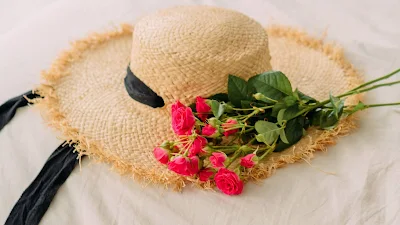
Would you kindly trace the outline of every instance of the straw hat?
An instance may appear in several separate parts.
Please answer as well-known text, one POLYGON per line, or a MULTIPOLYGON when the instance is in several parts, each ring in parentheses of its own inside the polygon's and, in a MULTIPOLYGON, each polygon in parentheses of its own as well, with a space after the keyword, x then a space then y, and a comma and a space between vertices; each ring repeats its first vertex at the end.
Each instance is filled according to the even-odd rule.
MULTIPOLYGON (((218 93, 226 92, 228 73, 240 76, 246 79, 259 73, 273 69, 283 71, 290 79, 293 85, 308 94, 317 98, 326 98, 331 90, 334 95, 359 84, 361 80, 358 74, 344 57, 341 49, 289 27, 275 26, 266 29, 252 19, 238 12, 225 9, 205 6, 186 6, 163 10, 144 17, 132 27, 127 25, 110 32, 91 34, 87 38, 74 42, 71 48, 60 55, 47 71, 43 72, 43 82, 35 91, 44 97, 36 101, 46 122, 57 130, 63 139, 75 145, 80 155, 88 155, 98 160, 109 163, 122 174, 127 174, 147 183, 156 183, 181 189, 185 184, 186 178, 169 171, 154 158, 151 149, 164 140, 175 139, 171 127, 170 105, 178 99, 185 104, 190 105, 196 96, 208 96, 218 93), (154 107, 136 100, 129 95, 124 84, 128 65, 128 78, 133 74, 165 103, 161 107, 154 107)), ((333 143, 335 137, 348 133, 354 126, 353 120, 347 119, 342 121, 336 129, 329 131, 310 129, 307 136, 294 146, 282 152, 274 153, 260 166, 249 171, 246 179, 259 179, 269 177, 278 167, 303 159, 310 158, 315 150, 324 150, 327 145, 333 143)), ((358 101, 357 97, 351 97, 347 101, 358 101)))

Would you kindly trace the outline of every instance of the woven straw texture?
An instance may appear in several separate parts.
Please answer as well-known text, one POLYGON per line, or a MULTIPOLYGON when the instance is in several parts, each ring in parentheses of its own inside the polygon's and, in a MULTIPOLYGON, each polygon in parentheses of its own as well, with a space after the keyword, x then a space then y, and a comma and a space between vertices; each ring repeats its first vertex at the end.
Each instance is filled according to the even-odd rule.
MULTIPOLYGON (((180 189, 184 186, 187 179, 169 171, 153 158, 152 149, 164 140, 175 138, 170 125, 170 105, 178 99, 187 104, 193 102, 196 95, 207 96, 226 91, 228 74, 234 74, 246 78, 269 69, 280 70, 287 74, 293 85, 306 93, 319 99, 325 99, 331 90, 335 95, 361 83, 360 76, 344 57, 340 48, 322 42, 292 28, 277 26, 268 28, 266 32, 257 22, 237 12, 211 7, 181 7, 162 11, 143 18, 135 26, 135 31, 127 24, 114 31, 90 35, 86 38, 73 43, 71 49, 62 53, 48 71, 43 72, 43 83, 35 90, 45 98, 35 101, 47 123, 58 131, 63 139, 75 145, 80 155, 88 155, 100 161, 111 163, 118 172, 129 175, 146 183, 156 183, 180 189), (163 97, 167 106, 155 109, 137 102, 130 98, 126 92, 123 82, 129 62, 133 72, 159 95, 163 97)), ((335 137, 346 134, 354 128, 355 121, 350 118, 341 121, 339 126, 332 131, 308 130, 308 135, 294 146, 280 153, 275 153, 259 166, 248 171, 246 179, 258 180, 268 177, 278 168, 288 163, 310 158, 315 150, 324 150, 327 145, 334 143, 335 137)), ((346 103, 358 101, 359 97, 350 97, 346 103)), ((205 188, 212 188, 210 183, 200 185, 205 188)), ((198 184, 197 180, 190 180, 198 184)))

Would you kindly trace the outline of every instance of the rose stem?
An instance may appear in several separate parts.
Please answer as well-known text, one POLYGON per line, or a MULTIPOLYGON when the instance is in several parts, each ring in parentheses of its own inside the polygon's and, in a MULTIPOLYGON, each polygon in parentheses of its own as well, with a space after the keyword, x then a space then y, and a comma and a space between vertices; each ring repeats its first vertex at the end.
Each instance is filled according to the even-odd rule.
POLYGON ((388 78, 394 75, 399 72, 400 72, 400 68, 386 75, 370 81, 360 85, 357 87, 349 91, 354 91, 359 89, 363 87, 365 87, 369 85, 377 82, 388 78))
MULTIPOLYGON (((400 81, 397 81, 393 82, 376 85, 365 89, 360 90, 350 91, 335 97, 339 98, 345 97, 351 95, 358 94, 372 90, 380 87, 389 86, 400 83, 400 81)), ((294 118, 312 110, 322 106, 330 102, 330 100, 326 100, 322 102, 309 108, 307 108, 301 111, 291 118, 294 118)), ((379 106, 375 106, 373 107, 377 107, 379 106)))
POLYGON ((390 103, 374 104, 364 105, 365 109, 367 108, 378 107, 387 106, 391 106, 400 105, 400 102, 396 102, 394 103, 390 103))

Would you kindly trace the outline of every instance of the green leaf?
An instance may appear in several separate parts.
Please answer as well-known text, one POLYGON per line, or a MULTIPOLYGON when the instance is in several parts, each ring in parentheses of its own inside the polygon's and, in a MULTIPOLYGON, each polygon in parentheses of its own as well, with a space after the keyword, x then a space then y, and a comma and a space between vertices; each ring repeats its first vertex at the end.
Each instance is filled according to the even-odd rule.
POLYGON ((274 107, 272 109, 271 116, 277 117, 278 114, 280 110, 288 108, 287 107, 287 106, 283 100, 280 101, 274 105, 274 107))
POLYGON ((323 108, 325 109, 319 109, 314 113, 310 114, 312 125, 317 126, 318 126, 323 129, 330 129, 334 127, 338 124, 339 120, 340 117, 343 111, 339 112, 339 117, 336 117, 336 116, 333 110, 328 108, 323 108))
POLYGON ((254 87, 256 91, 268 97, 277 101, 281 100, 283 97, 287 96, 292 95, 292 89, 291 84, 287 77, 283 73, 279 71, 268 71, 250 78, 248 82, 250 86, 254 87))
POLYGON ((283 120, 284 114, 286 110, 287 109, 281 109, 278 114, 277 116, 277 120, 278 124, 282 125, 284 120, 284 118, 283 120))
POLYGON ((314 103, 318 102, 317 100, 303 93, 297 89, 296 89, 293 94, 296 98, 304 103, 314 103))
POLYGON ((212 100, 216 100, 220 102, 225 102, 225 103, 229 102, 229 99, 228 94, 224 93, 219 93, 214 95, 213 95, 207 98, 208 99, 212 100))
POLYGON ((303 117, 297 117, 293 119, 288 121, 287 120, 286 126, 284 130, 288 143, 283 142, 282 137, 281 135, 281 138, 282 142, 278 142, 276 147, 275 152, 279 152, 284 150, 297 143, 303 136, 303 127, 305 123, 305 118, 303 117))
POLYGON ((265 121, 260 120, 255 123, 255 127, 256 131, 260 134, 273 130, 279 129, 277 125, 274 123, 273 123, 266 121, 265 121))
POLYGON ((363 110, 367 108, 365 104, 363 102, 359 101, 357 105, 354 106, 351 110, 349 114, 352 114, 358 111, 359 111, 363 110))
POLYGON ((229 99, 232 103, 234 106, 239 107, 241 106, 241 101, 244 100, 252 100, 253 88, 249 88, 247 82, 241 78, 233 75, 229 75, 228 82, 228 95, 229 99))
POLYGON ((243 100, 239 102, 241 102, 241 108, 245 109, 250 108, 252 108, 252 103, 254 102, 247 100, 243 100))
POLYGON ((214 117, 215 116, 218 120, 219 118, 224 112, 224 107, 222 103, 221 105, 218 101, 214 100, 211 100, 211 109, 213 113, 214 117))
POLYGON ((285 109, 297 103, 297 99, 293 96, 286 96, 275 104, 272 110, 271 116, 272 114, 275 118, 281 109, 285 109))
POLYGON ((286 105, 287 107, 288 105, 288 107, 296 104, 297 103, 297 99, 293 96, 288 96, 284 98, 283 99, 283 100, 286 105))
POLYGON ((331 111, 329 110, 324 113, 322 113, 322 116, 320 118, 320 128, 326 129, 330 129, 334 127, 338 124, 339 120, 339 119, 336 115, 334 111, 331 111))
POLYGON ((338 98, 331 95, 330 96, 330 102, 323 107, 327 107, 325 108, 319 108, 309 114, 310 120, 311 120, 311 124, 315 126, 318 126, 323 129, 330 129, 336 126, 338 123, 343 113, 344 109, 344 100, 342 100, 338 98))
POLYGON ((256 139, 258 142, 262 142, 268 145, 270 145, 275 142, 279 135, 279 131, 277 130, 278 131, 273 131, 260 134, 259 133, 256 137, 256 139))
POLYGON ((285 130, 283 129, 281 129, 280 132, 280 138, 284 143, 289 144, 289 142, 286 136, 285 130))
POLYGON ((231 102, 223 104, 224 106, 224 112, 229 113, 234 112, 233 108, 234 108, 231 102))
POLYGON ((332 94, 330 94, 330 104, 332 107, 333 112, 337 120, 338 118, 339 120, 339 113, 340 115, 342 111, 343 113, 344 104, 344 100, 342 100, 336 97, 332 96, 332 94))
POLYGON ((256 137, 257 141, 262 142, 268 145, 272 144, 277 139, 279 135, 279 130, 282 128, 279 128, 276 124, 266 121, 260 121, 262 120, 255 122, 255 128, 258 133, 258 134, 256 137))
POLYGON ((283 120, 288 120, 286 121, 293 119, 297 114, 298 113, 301 111, 298 105, 293 105, 289 107, 285 110, 285 112, 283 118, 283 120))

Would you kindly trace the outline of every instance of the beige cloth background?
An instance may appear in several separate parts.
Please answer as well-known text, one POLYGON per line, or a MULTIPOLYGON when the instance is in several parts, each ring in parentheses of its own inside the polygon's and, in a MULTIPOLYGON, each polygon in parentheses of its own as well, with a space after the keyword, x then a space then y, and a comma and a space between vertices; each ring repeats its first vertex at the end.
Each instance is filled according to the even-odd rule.
MULTIPOLYGON (((235 197, 188 188, 182 193, 176 193, 153 187, 142 188, 139 184, 110 171, 108 165, 98 164, 85 160, 81 170, 76 169, 58 193, 43 219, 41 224, 400 224, 400 107, 372 109, 361 116, 360 130, 342 139, 326 153, 317 153, 311 167, 303 162, 278 170, 276 174, 259 185, 249 183, 241 196, 235 197), (337 174, 331 175, 321 172, 317 168, 337 174)), ((121 0, 16 0, 10 1, 0 0, 0 103, 26 91, 39 82, 40 70, 47 68, 59 51, 68 46, 68 42, 93 31, 105 29, 121 22, 133 22, 143 15, 159 8, 182 4, 206 4, 232 8, 247 14, 264 24, 277 22, 301 27, 319 37, 327 28, 328 32, 327 39, 336 41, 346 48, 346 54, 358 69, 364 72, 368 80, 400 67, 399 0, 372 1, 358 0, 306 1, 284 0, 277 1, 201 0, 172 1, 156 0, 137 1, 121 0)), ((49 155, 61 143, 52 131, 45 127, 37 111, 29 108, 21 109, 15 118, 0 134, 0 222, 4 222, 15 202, 39 171, 49 155)), ((367 95, 366 102, 380 102, 400 101, 400 87, 394 87, 375 91, 367 95)))

